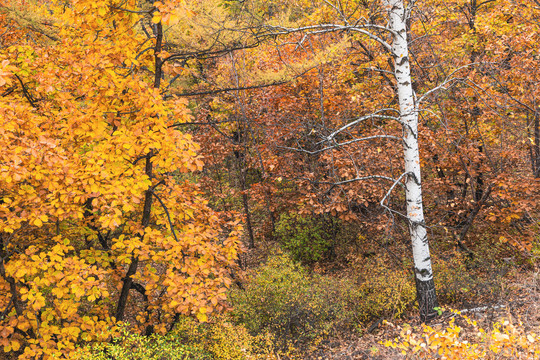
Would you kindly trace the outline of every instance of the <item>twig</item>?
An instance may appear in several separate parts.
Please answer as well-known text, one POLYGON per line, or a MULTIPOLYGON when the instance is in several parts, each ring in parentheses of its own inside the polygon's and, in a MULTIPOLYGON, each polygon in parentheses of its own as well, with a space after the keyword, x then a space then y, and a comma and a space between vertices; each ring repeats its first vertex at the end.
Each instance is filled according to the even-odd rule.
POLYGON ((497 305, 495 306, 485 306, 473 308, 468 309, 460 310, 460 313, 475 312, 482 312, 488 310, 494 310, 502 308, 506 308, 506 305, 497 305))
POLYGON ((168 219, 169 225, 170 225, 170 229, 176 241, 179 242, 179 241, 176 235, 172 221, 168 209, 162 200, 156 193, 152 191, 152 195, 156 198, 163 208, 165 212, 168 219))

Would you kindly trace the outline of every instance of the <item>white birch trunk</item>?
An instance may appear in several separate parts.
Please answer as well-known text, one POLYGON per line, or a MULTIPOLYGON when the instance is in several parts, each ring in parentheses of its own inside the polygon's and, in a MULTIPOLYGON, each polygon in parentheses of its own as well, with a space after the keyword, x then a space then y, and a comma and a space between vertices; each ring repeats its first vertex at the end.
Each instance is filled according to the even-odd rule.
POLYGON ((394 32, 392 47, 394 59, 394 70, 397 84, 399 104, 404 134, 404 160, 406 176, 406 191, 407 213, 412 244, 413 257, 415 269, 417 293, 421 320, 424 322, 429 320, 435 316, 438 312, 433 308, 438 307, 433 277, 427 233, 425 226, 422 197, 420 162, 418 140, 418 115, 412 83, 409 60, 405 10, 403 0, 384 0, 389 16, 389 28, 394 32))

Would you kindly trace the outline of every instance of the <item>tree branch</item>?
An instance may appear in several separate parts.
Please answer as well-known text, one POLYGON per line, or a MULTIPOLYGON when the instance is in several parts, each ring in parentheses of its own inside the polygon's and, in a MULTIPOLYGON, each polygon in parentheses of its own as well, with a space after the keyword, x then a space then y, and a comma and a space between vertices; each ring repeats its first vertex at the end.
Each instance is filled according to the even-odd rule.
MULTIPOLYGON (((372 113, 374 114, 367 115, 359 118, 351 122, 339 129, 330 134, 325 140, 329 141, 333 139, 335 135, 336 135, 345 130, 361 122, 371 119, 375 118, 380 119, 389 119, 394 120, 398 122, 403 125, 403 122, 397 117, 390 116, 386 115, 377 115, 377 113, 372 113)), ((393 109, 384 109, 377 112, 387 111, 391 110, 392 111, 398 112, 397 110, 393 109)))
POLYGON ((25 97, 31 105, 34 108, 38 108, 35 102, 37 101, 33 99, 31 95, 28 91, 25 85, 20 77, 16 74, 13 75, 18 79, 18 80, 20 83, 23 90, 23 93, 25 97))
POLYGON ((382 39, 365 29, 376 29, 385 31, 395 35, 393 31, 386 27, 373 24, 367 24, 359 26, 357 25, 353 26, 347 25, 348 26, 333 24, 321 24, 317 25, 314 25, 296 28, 289 28, 278 26, 267 26, 268 29, 273 30, 277 30, 277 32, 270 32, 264 36, 272 36, 285 35, 300 32, 307 32, 307 35, 319 34, 331 32, 346 31, 353 31, 358 32, 376 41, 384 47, 388 51, 392 52, 392 46, 382 39))
POLYGON ((384 205, 385 200, 389 197, 391 193, 397 184, 399 184, 403 187, 405 188, 405 186, 402 182, 401 184, 401 179, 405 176, 409 174, 409 172, 405 172, 401 174, 399 178, 395 180, 395 181, 387 192, 383 198, 380 202, 381 206, 385 206, 384 205))
POLYGON ((162 200, 156 193, 152 191, 152 195, 156 198, 161 205, 165 212, 169 223, 170 229, 176 241, 179 242, 179 241, 176 235, 170 214, 167 207, 166 206, 162 200))
POLYGON ((214 94, 231 91, 249 90, 281 85, 288 83, 304 75, 308 72, 315 68, 312 67, 296 75, 289 79, 278 81, 273 82, 268 84, 262 84, 246 86, 241 86, 219 89, 208 90, 202 91, 189 92, 179 93, 173 93, 164 97, 166 99, 170 98, 174 96, 183 97, 193 96, 214 94))

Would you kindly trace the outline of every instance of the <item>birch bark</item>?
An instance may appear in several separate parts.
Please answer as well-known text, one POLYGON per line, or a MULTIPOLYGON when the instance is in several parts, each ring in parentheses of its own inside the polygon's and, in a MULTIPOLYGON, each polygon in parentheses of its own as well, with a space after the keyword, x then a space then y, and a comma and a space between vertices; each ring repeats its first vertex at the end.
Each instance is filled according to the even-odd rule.
POLYGON ((400 118, 403 125, 404 162, 407 175, 405 183, 406 189, 407 215, 412 246, 417 294, 421 321, 426 322, 438 314, 435 309, 438 305, 433 277, 427 233, 425 225, 423 208, 419 148, 418 143, 418 114, 412 82, 408 49, 406 21, 407 16, 403 0, 384 0, 389 16, 389 28, 393 34, 392 51, 394 59, 394 71, 397 84, 400 113, 400 118))

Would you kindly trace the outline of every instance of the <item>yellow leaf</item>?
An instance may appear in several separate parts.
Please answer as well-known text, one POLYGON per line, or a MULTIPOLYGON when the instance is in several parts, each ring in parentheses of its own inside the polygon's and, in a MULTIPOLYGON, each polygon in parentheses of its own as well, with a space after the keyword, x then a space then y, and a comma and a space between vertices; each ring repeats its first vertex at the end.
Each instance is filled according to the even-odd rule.
POLYGON ((208 320, 208 318, 206 314, 202 313, 197 313, 197 317, 200 322, 207 322, 208 320))
POLYGON ((157 12, 153 15, 152 22, 156 24, 160 22, 161 20, 161 14, 158 12, 157 12))
POLYGON ((20 321, 17 326, 20 330, 25 331, 27 331, 31 326, 30 322, 28 321, 20 321))
POLYGON ((11 340, 11 347, 13 351, 18 351, 20 349, 20 345, 22 345, 18 342, 20 341, 15 340, 11 340))

